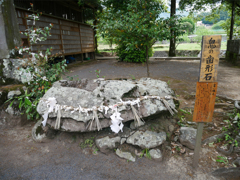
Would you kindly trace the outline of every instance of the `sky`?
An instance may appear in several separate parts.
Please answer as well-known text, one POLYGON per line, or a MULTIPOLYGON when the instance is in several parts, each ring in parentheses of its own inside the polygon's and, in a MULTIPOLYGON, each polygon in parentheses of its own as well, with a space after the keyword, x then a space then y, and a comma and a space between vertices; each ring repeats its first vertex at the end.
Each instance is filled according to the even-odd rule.
MULTIPOLYGON (((161 17, 163 18, 170 17, 170 4, 169 0, 163 0, 168 7, 168 9, 169 13, 161 13, 160 16, 161 17)), ((182 11, 176 10, 176 13, 177 15, 188 16, 189 13, 186 11, 182 11)), ((178 10, 179 6, 179 1, 181 0, 176 0, 176 7, 178 10)))

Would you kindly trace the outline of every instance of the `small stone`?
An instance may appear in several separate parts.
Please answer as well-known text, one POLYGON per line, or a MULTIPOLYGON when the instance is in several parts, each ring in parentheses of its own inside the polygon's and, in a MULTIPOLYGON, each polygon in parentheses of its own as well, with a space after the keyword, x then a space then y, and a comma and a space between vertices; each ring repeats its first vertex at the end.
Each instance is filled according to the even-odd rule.
POLYGON ((240 165, 240 157, 239 157, 233 161, 232 164, 236 165, 238 168, 240 165))
POLYGON ((14 97, 16 94, 16 96, 21 95, 21 91, 17 90, 15 91, 10 91, 8 94, 8 99, 10 99, 14 97))
POLYGON ((193 128, 187 127, 181 127, 179 131, 180 131, 180 135, 179 137, 180 143, 191 149, 194 149, 195 145, 196 139, 197 130, 193 128))
POLYGON ((120 143, 121 139, 119 136, 113 138, 109 138, 109 136, 106 136, 106 137, 98 139, 96 139, 96 145, 99 149, 101 152, 106 153, 107 153, 112 149, 116 148, 117 144, 116 146, 116 143, 120 143))
POLYGON ((170 151, 173 149, 169 146, 166 146, 164 147, 170 151))
POLYGON ((175 128, 174 127, 173 125, 169 125, 168 129, 169 129, 170 132, 173 132, 175 128))
POLYGON ((24 85, 22 88, 24 91, 24 93, 27 89, 26 85, 25 87, 24 85))
POLYGON ((160 150, 158 149, 151 149, 149 152, 150 155, 152 159, 158 161, 162 161, 162 154, 160 150))
POLYGON ((8 114, 13 115, 15 114, 14 110, 12 106, 7 106, 9 107, 5 110, 8 114))
POLYGON ((130 128, 133 129, 133 130, 138 128, 139 127, 144 125, 144 122, 140 121, 140 126, 136 126, 135 121, 134 121, 130 124, 130 128))
POLYGON ((120 144, 123 145, 121 144, 125 143, 127 138, 121 138, 120 144))
POLYGON ((234 148, 233 152, 236 153, 240 153, 240 147, 234 147, 234 148))
POLYGON ((118 134, 120 137, 125 138, 129 137, 131 132, 131 129, 126 127, 123 127, 123 131, 121 133, 121 130, 118 134))
POLYGON ((175 142, 177 142, 179 138, 179 136, 175 136, 174 139, 175 142))
POLYGON ((44 131, 42 127, 42 125, 41 121, 38 121, 34 126, 32 129, 32 137, 35 142, 43 142, 45 141, 47 137, 45 132, 44 131))
POLYGON ((156 147, 160 145, 166 141, 166 134, 165 132, 155 133, 157 132, 148 131, 142 132, 144 131, 136 131, 134 134, 128 137, 127 142, 129 144, 136 145, 144 149, 148 148, 148 149, 156 147))
POLYGON ((129 160, 133 162, 135 162, 136 158, 132 156, 133 155, 129 152, 124 152, 118 149, 117 148, 116 153, 117 155, 122 158, 129 160))

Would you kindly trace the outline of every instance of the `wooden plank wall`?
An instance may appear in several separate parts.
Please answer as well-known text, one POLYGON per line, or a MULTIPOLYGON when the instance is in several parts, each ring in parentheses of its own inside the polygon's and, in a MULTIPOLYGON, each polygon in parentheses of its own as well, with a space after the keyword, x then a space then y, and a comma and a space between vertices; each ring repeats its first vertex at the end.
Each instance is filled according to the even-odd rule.
MULTIPOLYGON (((40 42, 32 46, 32 51, 36 51, 41 48, 42 51, 44 51, 48 48, 52 47, 53 49, 52 54, 64 52, 63 54, 65 55, 82 54, 80 53, 94 52, 94 34, 93 29, 88 25, 82 24, 80 23, 53 17, 45 15, 41 15, 39 21, 36 21, 36 27, 42 28, 49 25, 51 22, 54 25, 50 32, 51 34, 46 41, 40 42)), ((30 15, 33 13, 16 8, 17 15, 19 26, 20 31, 24 31, 28 28, 32 27, 32 21, 30 21, 26 18, 26 15, 30 15)), ((20 35, 24 43, 24 46, 29 46, 29 42, 27 41, 27 37, 24 35, 20 35)))

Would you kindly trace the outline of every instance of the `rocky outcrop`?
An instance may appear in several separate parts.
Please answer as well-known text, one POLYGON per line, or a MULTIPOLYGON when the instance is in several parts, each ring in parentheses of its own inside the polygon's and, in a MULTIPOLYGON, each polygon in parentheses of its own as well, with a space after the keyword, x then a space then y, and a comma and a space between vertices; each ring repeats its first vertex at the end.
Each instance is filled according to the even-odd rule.
POLYGON ((143 149, 148 149, 156 147, 160 145, 166 141, 166 134, 165 132, 155 133, 157 132, 147 131, 143 132, 141 131, 137 131, 132 135, 128 137, 127 142, 129 144, 136 145, 142 148, 143 149))
MULTIPOLYGON (((133 114, 132 106, 128 104, 124 104, 124 102, 131 102, 135 101, 135 106, 133 103, 133 106, 136 111, 138 116, 143 118, 162 113, 167 111, 166 105, 163 100, 156 97, 167 97, 165 102, 173 108, 175 107, 174 100, 169 96, 173 95, 173 91, 168 86, 166 82, 161 81, 148 78, 143 78, 137 81, 129 80, 90 80, 84 79, 80 81, 59 81, 54 84, 52 88, 48 90, 38 105, 37 110, 42 116, 49 110, 46 101, 52 97, 56 98, 57 104, 62 106, 59 114, 61 115, 60 126, 60 130, 74 132, 84 132, 97 130, 96 115, 102 128, 108 127, 112 124, 111 117, 113 113, 117 111, 116 117, 121 118, 122 122, 126 122, 135 119, 136 115, 133 114), (87 127, 90 121, 93 120, 91 128, 87 127), (119 105, 123 101, 122 105, 117 107, 117 109, 113 109, 115 105, 119 105), (100 112, 99 107, 106 107, 110 109, 103 109, 100 112), (98 108, 95 116, 93 111, 95 107, 98 108), (85 109, 86 112, 80 112, 80 107, 85 109)), ((53 128, 58 115, 57 111, 49 112, 47 123, 53 128)))

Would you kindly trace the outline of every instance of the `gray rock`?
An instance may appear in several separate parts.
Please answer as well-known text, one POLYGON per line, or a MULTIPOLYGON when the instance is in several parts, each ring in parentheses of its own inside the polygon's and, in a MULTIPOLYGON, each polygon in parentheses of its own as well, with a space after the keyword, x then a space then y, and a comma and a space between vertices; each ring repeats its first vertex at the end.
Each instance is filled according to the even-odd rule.
POLYGON ((118 136, 122 137, 120 138, 125 138, 129 137, 131 133, 131 129, 127 127, 123 127, 123 131, 121 133, 121 130, 118 134, 118 136))
POLYGON ((237 165, 235 166, 240 167, 240 157, 239 157, 233 161, 232 164, 237 165))
POLYGON ((29 61, 27 58, 22 58, 24 59, 3 59, 3 67, 4 65, 3 71, 3 75, 7 78, 9 78, 14 79, 23 83, 24 83, 28 82, 32 80, 32 75, 21 68, 29 61))
POLYGON ((136 158, 132 156, 133 155, 129 152, 124 152, 118 149, 117 148, 116 153, 117 155, 122 158, 129 160, 133 162, 135 162, 136 158))
POLYGON ((149 148, 147 149, 154 148, 160 145, 166 141, 166 134, 165 132, 155 133, 157 132, 148 131, 142 132, 144 131, 137 131, 132 135, 128 137, 127 142, 129 144, 136 145, 144 149, 149 148))
POLYGON ((13 107, 9 105, 7 109, 5 110, 8 114, 13 115, 15 114, 13 107))
POLYGON ((149 153, 152 159, 158 161, 162 161, 162 154, 160 150, 158 149, 152 149, 148 151, 150 152, 149 153))
POLYGON ((173 132, 175 128, 174 127, 173 125, 169 125, 168 129, 169 129, 170 132, 173 132))
MULTIPOLYGON (((47 111, 47 105, 45 101, 50 97, 55 97, 58 104, 76 107, 91 108, 94 106, 98 107, 102 104, 107 105, 113 105, 120 102, 120 98, 125 101, 130 100, 134 100, 147 94, 150 95, 163 97, 168 95, 172 95, 173 91, 168 86, 166 82, 161 81, 148 78, 144 78, 134 81, 129 80, 125 81, 116 80, 96 81, 92 80, 70 81, 59 81, 54 83, 53 87, 48 90, 38 105, 37 110, 41 116, 47 111)), ((96 129, 95 124, 92 129, 86 129, 86 123, 92 119, 92 112, 89 112, 89 116, 83 113, 61 110, 61 126, 59 130, 73 132, 82 132, 95 131, 96 129)), ((141 101, 139 109, 136 105, 135 107, 141 117, 146 117, 159 114, 167 109, 163 103, 159 100, 146 99, 146 100, 141 101)), ((130 106, 120 106, 118 110, 125 122, 135 120, 130 106)), ((111 126, 111 121, 110 117, 113 111, 109 110, 107 114, 98 111, 97 115, 101 124, 102 128, 111 126)), ((49 114, 49 117, 47 123, 52 126, 58 114, 54 112, 49 114)), ((176 107, 172 99, 167 101, 171 106, 176 107)))
POLYGON ((32 137, 34 141, 39 143, 44 142, 45 142, 45 141, 47 138, 46 134, 42 128, 42 126, 41 121, 38 121, 34 126, 32 129, 32 137))
POLYGON ((217 140, 225 137, 225 133, 226 134, 230 133, 227 131, 228 132, 224 132, 220 134, 209 137, 202 141, 202 144, 208 144, 214 142, 218 141, 217 140))
POLYGON ((98 139, 96 139, 96 145, 99 149, 101 152, 106 153, 110 151, 110 150, 115 148, 117 147, 117 143, 120 143, 121 139, 120 137, 109 138, 109 136, 106 136, 106 137, 98 139))
POLYGON ((8 94, 8 99, 10 99, 14 97, 15 96, 21 95, 21 91, 17 90, 13 91, 10 91, 8 94))
POLYGON ((181 127, 179 131, 180 131, 180 135, 179 137, 180 143, 184 145, 190 149, 194 149, 195 145, 197 130, 193 128, 187 127, 181 127))
POLYGON ((234 147, 233 150, 234 153, 240 153, 240 147, 234 147))
MULTIPOLYGON (((132 130, 137 129, 139 126, 136 125, 134 120, 132 123, 131 121, 130 127, 132 130)), ((144 122, 140 121, 140 126, 143 126, 144 124, 144 122)))
POLYGON ((126 142, 127 138, 121 138, 120 144, 122 145, 123 144, 126 142))
POLYGON ((175 136, 173 140, 176 142, 177 140, 178 142, 179 137, 180 136, 175 136))
POLYGON ((230 168, 220 168, 212 172, 212 176, 213 174, 214 176, 223 178, 228 179, 236 179, 236 180, 240 178, 240 168, 238 167, 232 167, 230 168))

